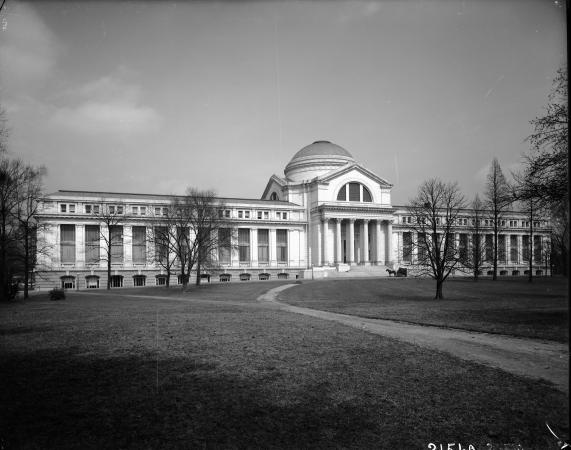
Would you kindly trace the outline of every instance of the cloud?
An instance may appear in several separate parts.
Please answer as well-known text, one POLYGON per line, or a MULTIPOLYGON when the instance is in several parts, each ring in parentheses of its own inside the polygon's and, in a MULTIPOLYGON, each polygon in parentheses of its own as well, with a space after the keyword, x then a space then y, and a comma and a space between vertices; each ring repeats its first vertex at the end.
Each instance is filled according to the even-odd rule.
POLYGON ((114 133, 140 133, 157 130, 161 123, 161 117, 152 107, 141 104, 142 90, 139 85, 126 79, 133 76, 133 73, 124 68, 119 68, 116 74, 103 76, 63 91, 55 99, 60 105, 54 110, 50 123, 55 127, 67 129, 74 132, 89 134, 114 133))
POLYGON ((57 59, 63 48, 62 44, 58 41, 53 33, 44 23, 37 13, 29 4, 8 2, 3 12, 5 19, 0 30, 0 77, 4 90, 10 92, 28 92, 36 88, 49 78, 55 68, 57 59))

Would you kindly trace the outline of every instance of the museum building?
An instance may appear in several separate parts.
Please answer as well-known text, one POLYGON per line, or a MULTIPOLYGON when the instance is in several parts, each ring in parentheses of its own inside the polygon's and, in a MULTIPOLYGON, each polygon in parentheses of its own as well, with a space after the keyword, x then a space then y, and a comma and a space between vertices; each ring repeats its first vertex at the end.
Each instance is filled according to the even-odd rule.
MULTIPOLYGON (((236 241, 227 252, 214 252, 213 263, 205 268, 204 277, 213 282, 308 278, 388 276, 387 269, 408 268, 415 274, 416 250, 412 248, 414 233, 407 207, 391 204, 391 184, 355 160, 347 150, 328 141, 317 141, 298 151, 285 167, 283 176, 271 175, 260 199, 218 198, 224 209, 222 213, 234 230, 231 237, 236 241)), ((37 216, 40 227, 38 259, 34 277, 37 290, 61 287, 68 289, 103 288, 107 283, 106 239, 115 233, 111 281, 113 287, 166 285, 166 271, 156 260, 148 235, 172 202, 172 196, 160 195, 60 190, 44 198, 37 216), (109 231, 97 213, 105 209, 120 218, 109 231)), ((543 218, 533 222, 533 238, 530 243, 529 222, 525 213, 511 211, 505 215, 499 240, 498 274, 513 276, 526 275, 532 257, 534 275, 548 275, 549 223, 543 218)), ((455 229, 457 246, 469 248, 471 210, 466 210, 455 229)), ((481 225, 490 230, 486 235, 486 260, 491 260, 491 223, 486 218, 481 225)), ((181 274, 175 265, 170 284, 182 283, 181 274)), ((487 263, 483 275, 487 275, 491 263, 487 263)))

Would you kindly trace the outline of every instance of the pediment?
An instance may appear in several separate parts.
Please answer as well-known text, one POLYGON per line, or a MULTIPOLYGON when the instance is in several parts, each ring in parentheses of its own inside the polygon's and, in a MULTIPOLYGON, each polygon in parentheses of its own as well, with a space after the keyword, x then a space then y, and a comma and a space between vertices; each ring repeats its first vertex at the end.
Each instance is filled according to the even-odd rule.
POLYGON ((321 183, 329 183, 340 177, 345 176, 353 172, 357 172, 373 181, 378 184, 381 188, 391 188, 394 186, 383 178, 380 177, 363 166, 357 163, 355 163, 330 172, 323 177, 319 177, 317 181, 321 183))
POLYGON ((288 183, 283 179, 274 174, 270 177, 261 197, 261 199, 267 200, 270 196, 272 191, 277 191, 280 195, 280 200, 282 196, 283 189, 288 183))

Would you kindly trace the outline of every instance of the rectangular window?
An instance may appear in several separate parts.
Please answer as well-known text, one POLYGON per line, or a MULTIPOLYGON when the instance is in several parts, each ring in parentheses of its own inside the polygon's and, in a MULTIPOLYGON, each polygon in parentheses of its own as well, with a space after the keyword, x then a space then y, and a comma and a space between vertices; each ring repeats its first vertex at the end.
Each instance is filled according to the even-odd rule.
POLYGON ((422 263, 426 261, 427 255, 427 250, 426 233, 418 233, 418 249, 417 253, 419 262, 422 263))
POLYGON ((489 234, 485 235, 485 261, 490 262, 494 261, 493 260, 493 235, 489 234))
POLYGON ((523 237, 522 235, 522 257, 523 261, 529 261, 530 253, 530 240, 528 235, 524 235, 523 237))
POLYGON ((85 225, 85 243, 86 263, 91 264, 98 263, 100 259, 100 227, 97 225, 85 225))
POLYGON ((85 213, 87 214, 91 214, 92 212, 92 205, 85 205, 85 213))
POLYGON ((542 260, 542 241, 541 236, 534 236, 534 251, 533 255, 534 263, 539 264, 541 264, 542 260))
POLYGON ((447 233, 446 237, 447 241, 446 243, 447 247, 447 253, 446 257, 449 259, 455 258, 454 257, 456 244, 455 239, 455 235, 452 233, 447 233))
POLYGON ((119 214, 123 214, 123 207, 122 205, 118 205, 117 208, 117 212, 118 216, 119 214))
POLYGON ((65 213, 67 212, 67 205, 65 204, 61 204, 60 207, 60 212, 65 213))
POLYGON ((132 213, 133 215, 137 215, 139 214, 139 210, 138 206, 132 206, 132 213))
POLYGON ((157 215, 157 216, 161 214, 161 208, 159 207, 155 207, 155 215, 157 215))
POLYGON ((358 183, 349 183, 349 201, 360 201, 360 184, 358 183))
POLYGON ((109 235, 111 250, 111 263, 123 263, 123 227, 117 225, 109 227, 109 235))
POLYGON ((146 207, 144 206, 140 206, 140 214, 142 215, 146 215, 146 207))
POLYGON ((262 218, 262 211, 258 211, 257 213, 257 217, 260 221, 262 218))
POLYGON ((75 204, 70 204, 69 207, 69 212, 71 213, 75 213, 75 204))
POLYGON ((505 263, 506 261, 506 236, 504 235, 499 235, 498 238, 498 261, 505 263))
POLYGON ((250 262, 250 229, 246 229, 240 228, 238 231, 239 256, 239 262, 250 262))
POLYGON ((512 235, 511 237, 510 235, 510 260, 514 262, 518 262, 518 240, 516 235, 512 235))
POLYGON ((264 263, 269 262, 269 229, 258 229, 258 261, 264 263))
POLYGON ((277 261, 280 262, 288 262, 288 255, 287 248, 288 244, 287 239, 287 230, 283 229, 277 229, 276 232, 276 239, 277 261))
POLYGON ((169 238, 168 231, 168 227, 155 227, 154 231, 155 251, 155 260, 161 264, 167 264, 168 250, 169 249, 168 242, 169 238))
POLYGON ((231 230, 228 228, 222 228, 218 230, 218 257, 219 263, 224 264, 230 264, 231 260, 231 230))
POLYGON ((109 214, 115 214, 115 206, 113 205, 109 205, 108 208, 109 214))
POLYGON ((238 211, 238 218, 241 219, 243 218, 243 211, 239 210, 238 211))
POLYGON ((60 225, 60 240, 61 262, 64 263, 75 263, 75 225, 60 225))
POLYGON ((412 258, 412 233, 408 232, 404 232, 403 235, 403 261, 407 262, 411 262, 412 258))
POLYGON ((468 259, 468 234, 460 234, 459 237, 459 257, 462 262, 466 262, 468 259))
POLYGON ((146 262, 146 226, 133 226, 132 229, 133 236, 132 239, 132 249, 133 261, 134 263, 143 264, 146 262))

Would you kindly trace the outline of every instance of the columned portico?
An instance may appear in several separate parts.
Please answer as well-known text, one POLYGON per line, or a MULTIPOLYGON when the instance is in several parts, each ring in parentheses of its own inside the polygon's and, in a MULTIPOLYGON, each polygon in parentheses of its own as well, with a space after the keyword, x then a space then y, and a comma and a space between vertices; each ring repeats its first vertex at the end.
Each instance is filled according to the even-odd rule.
POLYGON ((354 249, 354 242, 355 234, 354 229, 355 219, 351 218, 350 218, 348 222, 349 222, 349 231, 347 239, 348 254, 346 259, 348 264, 353 265, 355 264, 354 257, 355 252, 354 249))

